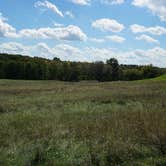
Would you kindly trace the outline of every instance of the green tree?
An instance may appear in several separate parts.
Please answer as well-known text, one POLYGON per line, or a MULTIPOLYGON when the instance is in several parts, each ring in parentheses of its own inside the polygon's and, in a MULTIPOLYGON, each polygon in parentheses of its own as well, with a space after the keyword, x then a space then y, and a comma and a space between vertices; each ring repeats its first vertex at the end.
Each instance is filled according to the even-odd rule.
POLYGON ((112 69, 111 76, 112 80, 114 81, 119 79, 119 64, 117 59, 114 58, 110 58, 112 59, 107 60, 107 65, 110 65, 112 69))

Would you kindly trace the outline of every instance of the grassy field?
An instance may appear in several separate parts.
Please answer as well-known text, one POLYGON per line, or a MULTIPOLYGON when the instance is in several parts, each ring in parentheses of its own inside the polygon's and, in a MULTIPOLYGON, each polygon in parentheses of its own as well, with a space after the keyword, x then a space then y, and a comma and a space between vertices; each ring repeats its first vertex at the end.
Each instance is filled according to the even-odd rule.
POLYGON ((0 165, 5 166, 39 166, 108 166, 114 166, 118 165, 129 166, 166 166, 166 79, 156 79, 143 81, 102 83, 93 82, 68 83, 52 81, 22 81, 0 80, 0 165))
POLYGON ((154 80, 163 81, 161 80, 166 80, 166 75, 161 75, 163 76, 160 76, 156 78, 152 79, 154 80))

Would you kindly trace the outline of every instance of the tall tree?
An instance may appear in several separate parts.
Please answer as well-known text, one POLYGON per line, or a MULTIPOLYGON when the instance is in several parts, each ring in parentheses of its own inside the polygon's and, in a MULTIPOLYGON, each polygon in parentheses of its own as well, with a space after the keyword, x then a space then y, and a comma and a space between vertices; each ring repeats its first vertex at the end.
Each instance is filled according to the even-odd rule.
POLYGON ((108 60, 107 61, 107 65, 110 65, 112 69, 111 76, 113 81, 120 79, 119 78, 119 64, 117 59, 113 58, 112 58, 108 60))

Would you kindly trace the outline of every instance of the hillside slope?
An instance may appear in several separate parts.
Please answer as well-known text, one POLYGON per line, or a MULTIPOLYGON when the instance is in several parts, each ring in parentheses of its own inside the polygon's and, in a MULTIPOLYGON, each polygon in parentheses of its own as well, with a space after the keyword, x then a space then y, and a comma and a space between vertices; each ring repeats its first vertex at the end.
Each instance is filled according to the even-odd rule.
POLYGON ((153 79, 154 80, 156 80, 161 81, 166 80, 166 74, 162 75, 153 79))

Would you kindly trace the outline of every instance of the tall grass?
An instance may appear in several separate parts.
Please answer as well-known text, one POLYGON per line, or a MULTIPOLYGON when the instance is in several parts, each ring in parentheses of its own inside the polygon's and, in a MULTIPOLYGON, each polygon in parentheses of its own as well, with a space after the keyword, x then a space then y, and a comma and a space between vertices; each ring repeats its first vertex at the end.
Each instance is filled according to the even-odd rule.
POLYGON ((47 166, 62 165, 83 165, 87 166, 96 165, 102 166, 113 165, 141 165, 166 165, 166 106, 165 102, 166 94, 166 81, 126 82, 101 83, 93 82, 68 83, 51 81, 19 81, 1 80, 0 85, 0 165, 8 166, 19 165, 49 165, 47 166))

